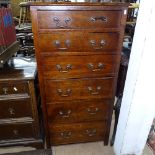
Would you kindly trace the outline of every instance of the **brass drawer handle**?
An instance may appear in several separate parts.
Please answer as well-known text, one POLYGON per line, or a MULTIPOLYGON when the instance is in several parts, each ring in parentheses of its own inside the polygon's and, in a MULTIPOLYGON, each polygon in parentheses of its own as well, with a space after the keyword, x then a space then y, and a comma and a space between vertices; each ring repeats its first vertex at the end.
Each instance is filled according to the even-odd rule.
POLYGON ((13 130, 13 132, 14 136, 18 136, 19 135, 19 131, 17 130, 13 130))
POLYGON ((66 111, 68 112, 59 111, 59 115, 64 118, 66 118, 70 117, 71 111, 71 110, 66 111))
POLYGON ((98 95, 100 90, 101 90, 101 86, 97 86, 96 91, 94 91, 92 87, 91 88, 89 85, 88 90, 91 95, 98 95))
POLYGON ((8 93, 8 89, 9 88, 5 87, 3 88, 2 88, 4 95, 7 95, 8 93))
POLYGON ((62 97, 67 97, 71 95, 72 90, 71 89, 67 89, 65 93, 61 90, 63 89, 57 89, 58 95, 60 95, 62 97))
POLYGON ((54 23, 55 21, 56 27, 61 28, 67 28, 68 27, 68 23, 71 22, 71 18, 67 17, 64 19, 64 24, 65 25, 61 24, 61 20, 57 17, 54 17, 53 19, 54 23))
POLYGON ((61 137, 66 138, 70 138, 72 134, 72 132, 70 131, 64 131, 66 132, 61 132, 60 135, 61 137))
POLYGON ((13 108, 9 108, 8 110, 10 115, 15 115, 15 110, 13 108))
MULTIPOLYGON (((6 87, 2 88, 4 95, 7 95, 8 94, 8 90, 10 90, 6 87)), ((13 87, 13 91, 16 92, 18 91, 17 87, 13 87)))
POLYGON ((13 89, 16 93, 18 91, 17 87, 13 87, 13 89))
POLYGON ((70 47, 71 41, 70 40, 66 40, 65 42, 65 46, 67 47, 61 47, 61 42, 58 40, 57 39, 54 43, 57 49, 60 50, 66 50, 70 47))
POLYGON ((99 20, 103 22, 107 22, 108 21, 107 17, 103 16, 99 17, 92 17, 89 19, 93 22, 95 22, 99 20))
POLYGON ((67 73, 68 72, 72 69, 72 65, 71 64, 67 64, 66 69, 64 71, 60 64, 57 64, 56 66, 58 71, 63 73, 67 73))
POLYGON ((87 112, 91 115, 93 115, 97 114, 97 113, 99 110, 99 108, 94 108, 96 109, 91 108, 87 108, 87 112))
POLYGON ((95 129, 88 129, 84 132, 90 137, 95 136, 97 132, 97 130, 95 129))
POLYGON ((97 44, 95 40, 90 40, 90 44, 92 45, 93 49, 99 50, 103 48, 105 46, 103 45, 107 45, 106 44, 105 40, 101 40, 98 46, 95 44, 97 44))
POLYGON ((100 63, 99 62, 96 69, 92 63, 90 63, 87 65, 89 69, 93 72, 99 71, 103 70, 104 66, 104 64, 100 63))

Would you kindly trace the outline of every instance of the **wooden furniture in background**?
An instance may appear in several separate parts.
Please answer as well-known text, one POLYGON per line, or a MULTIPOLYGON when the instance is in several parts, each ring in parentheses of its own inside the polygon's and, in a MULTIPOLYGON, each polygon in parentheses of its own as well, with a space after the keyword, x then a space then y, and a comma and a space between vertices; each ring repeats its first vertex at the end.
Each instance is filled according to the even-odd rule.
POLYGON ((38 113, 35 92, 35 85, 34 83, 36 75, 36 64, 34 61, 28 62, 24 60, 21 58, 13 58, 13 59, 9 61, 8 65, 0 69, 0 147, 5 146, 21 145, 28 146, 32 146, 38 148, 43 148, 43 140, 41 139, 41 135, 38 117, 38 113))
POLYGON ((7 47, 5 49, 1 47, 0 50, 0 68, 4 67, 3 66, 13 55, 14 54, 19 50, 19 43, 20 42, 16 41, 14 43, 7 47))
POLYGON ((31 13, 33 30, 39 76, 40 88, 45 121, 47 144, 47 146, 72 143, 95 141, 103 141, 106 146, 108 143, 110 127, 114 101, 117 78, 120 60, 120 54, 122 45, 124 30, 127 14, 127 4, 119 3, 41 3, 37 5, 35 4, 31 6, 31 13))
POLYGON ((29 14, 30 16, 30 10, 29 12, 30 8, 30 4, 33 2, 41 2, 44 0, 23 0, 23 1, 19 3, 20 11, 19 22, 19 26, 20 28, 22 22, 22 24, 26 24, 28 22, 28 18, 30 21, 29 17, 30 18, 29 14))

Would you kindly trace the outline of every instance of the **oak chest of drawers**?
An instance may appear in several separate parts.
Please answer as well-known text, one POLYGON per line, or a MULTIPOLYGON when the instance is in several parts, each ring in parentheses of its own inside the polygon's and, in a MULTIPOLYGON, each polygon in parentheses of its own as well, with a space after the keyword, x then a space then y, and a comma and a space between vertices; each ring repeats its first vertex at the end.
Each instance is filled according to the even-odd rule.
POLYGON ((37 60, 41 93, 45 120, 46 134, 47 142, 48 146, 53 145, 104 140, 104 144, 108 144, 109 135, 111 120, 118 71, 120 60, 120 54, 122 43, 125 23, 127 12, 127 5, 119 3, 70 3, 40 3, 31 6, 31 14, 35 45, 37 60))
POLYGON ((35 85, 36 69, 36 65, 35 61, 28 62, 20 58, 12 58, 14 59, 10 60, 9 64, 0 69, 0 147, 5 146, 10 146, 19 145, 30 146, 38 148, 43 148, 43 141, 41 137, 41 132, 39 123, 37 106, 35 92, 35 85))

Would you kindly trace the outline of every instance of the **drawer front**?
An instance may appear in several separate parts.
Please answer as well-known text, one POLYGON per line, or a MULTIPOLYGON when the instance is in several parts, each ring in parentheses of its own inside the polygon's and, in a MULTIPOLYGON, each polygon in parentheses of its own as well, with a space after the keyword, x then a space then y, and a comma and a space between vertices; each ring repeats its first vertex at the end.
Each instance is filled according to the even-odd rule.
POLYGON ((52 79, 63 78, 77 78, 86 77, 113 76, 116 74, 118 66, 117 65, 119 61, 119 56, 117 55, 93 55, 73 56, 69 56, 63 55, 65 56, 46 56, 42 57, 42 59, 44 75, 45 78, 49 79, 54 78, 52 79))
POLYGON ((35 137, 35 132, 33 128, 33 125, 30 123, 25 124, 27 123, 23 124, 6 124, 0 125, 0 140, 15 139, 26 138, 30 138, 35 137))
POLYGON ((115 79, 113 78, 95 78, 93 79, 79 79, 57 80, 46 80, 45 83, 46 102, 48 103, 54 101, 61 101, 77 99, 87 99, 106 98, 112 98, 114 95, 114 85, 115 79))
POLYGON ((75 122, 77 118, 77 105, 76 103, 72 105, 72 104, 65 102, 67 103, 53 104, 49 104, 45 105, 47 106, 47 111, 48 119, 49 123, 64 123, 75 122))
POLYGON ((49 126, 50 130, 50 136, 51 142, 53 145, 64 144, 73 143, 82 142, 95 141, 104 140, 105 135, 106 131, 106 127, 105 123, 101 122, 96 122, 92 123, 82 123, 68 124, 54 125, 50 124, 49 126))
POLYGON ((27 93, 27 95, 29 91, 28 86, 28 82, 24 81, 26 82, 1 82, 0 85, 0 95, 7 95, 18 94, 22 94, 25 93, 23 94, 27 93))
POLYGON ((39 20, 38 21, 38 28, 41 29, 94 29, 113 28, 117 28, 120 26, 121 22, 121 11, 79 11, 72 11, 74 10, 68 11, 70 10, 64 11, 59 11, 53 10, 55 11, 38 11, 37 14, 39 20))
POLYGON ((42 53, 49 52, 58 52, 62 53, 67 52, 111 52, 116 53, 117 51, 117 45, 119 41, 119 33, 108 33, 88 32, 90 33, 82 32, 75 32, 59 31, 60 32, 56 31, 57 32, 52 32, 49 34, 39 34, 39 40, 38 42, 39 48, 42 53))
POLYGON ((30 98, 26 98, 22 99, 18 99, 4 100, 0 100, 0 119, 13 118, 28 117, 32 117, 32 113, 31 110, 32 110, 31 106, 31 102, 30 98), (22 110, 20 109, 24 109, 24 113, 22 110))
POLYGON ((113 101, 109 100, 99 101, 94 100, 96 101, 81 101, 63 102, 51 104, 47 104, 47 110, 49 121, 49 123, 69 123, 73 122, 90 121, 95 121, 104 120, 108 120, 109 116, 109 113, 111 113, 111 110, 113 106, 113 101))

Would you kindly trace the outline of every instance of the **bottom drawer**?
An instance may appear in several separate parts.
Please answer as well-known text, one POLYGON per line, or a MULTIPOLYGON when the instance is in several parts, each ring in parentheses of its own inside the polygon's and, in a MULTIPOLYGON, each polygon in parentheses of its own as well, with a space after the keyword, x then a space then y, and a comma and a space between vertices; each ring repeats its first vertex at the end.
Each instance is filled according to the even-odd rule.
POLYGON ((104 140, 106 131, 106 127, 105 123, 101 122, 94 122, 90 123, 82 123, 68 124, 54 125, 54 126, 51 124, 49 125, 50 129, 50 134, 51 144, 55 145, 64 144, 74 143, 81 142, 97 141, 104 140))
POLYGON ((35 139, 35 134, 34 130, 33 125, 32 123, 17 123, 15 124, 6 124, 0 125, 0 140, 15 139, 26 138, 30 138, 34 137, 35 139))

